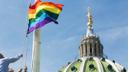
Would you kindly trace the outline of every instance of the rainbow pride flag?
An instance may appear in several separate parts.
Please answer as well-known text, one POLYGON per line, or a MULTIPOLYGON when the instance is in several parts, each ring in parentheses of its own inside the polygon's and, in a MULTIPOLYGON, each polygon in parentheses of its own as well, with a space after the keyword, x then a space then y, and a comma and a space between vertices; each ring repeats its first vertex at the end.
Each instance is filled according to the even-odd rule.
POLYGON ((30 5, 29 7, 29 11, 28 15, 29 21, 27 34, 28 34, 34 31, 34 30, 44 26, 49 23, 52 22, 53 22, 57 24, 59 23, 56 21, 58 17, 62 10, 63 5, 61 4, 56 4, 52 2, 43 2, 39 0, 40 1, 37 1, 34 5, 30 5))

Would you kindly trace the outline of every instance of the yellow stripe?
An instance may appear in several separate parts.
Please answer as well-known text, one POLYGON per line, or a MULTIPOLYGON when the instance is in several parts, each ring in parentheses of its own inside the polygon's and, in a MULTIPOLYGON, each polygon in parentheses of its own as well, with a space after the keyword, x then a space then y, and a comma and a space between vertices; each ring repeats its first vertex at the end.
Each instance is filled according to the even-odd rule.
POLYGON ((36 18, 36 14, 28 14, 28 18, 29 17, 28 19, 33 18, 36 18))
POLYGON ((61 10, 55 7, 49 6, 43 5, 45 6, 41 5, 43 6, 39 6, 36 10, 36 14, 37 13, 42 9, 49 11, 56 14, 60 14, 61 10))

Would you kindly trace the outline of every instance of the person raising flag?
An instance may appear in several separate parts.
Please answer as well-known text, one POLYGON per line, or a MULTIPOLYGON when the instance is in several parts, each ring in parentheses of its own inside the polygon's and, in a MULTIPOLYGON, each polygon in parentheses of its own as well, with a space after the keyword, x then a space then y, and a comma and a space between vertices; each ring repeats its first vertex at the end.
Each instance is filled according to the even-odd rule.
POLYGON ((16 57, 10 58, 5 58, 0 52, 0 72, 8 72, 9 68, 8 67, 10 63, 13 63, 20 59, 22 56, 23 58, 23 54, 20 55, 16 57))

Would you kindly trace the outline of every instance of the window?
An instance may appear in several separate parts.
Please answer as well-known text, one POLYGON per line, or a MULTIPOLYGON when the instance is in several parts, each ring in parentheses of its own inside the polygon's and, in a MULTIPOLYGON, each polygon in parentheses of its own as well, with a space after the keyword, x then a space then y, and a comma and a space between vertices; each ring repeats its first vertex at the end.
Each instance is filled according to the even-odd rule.
POLYGON ((85 44, 85 50, 87 56, 87 44, 85 44))
POLYGON ((92 44, 90 42, 90 54, 92 57, 92 44))
POLYGON ((97 48, 95 43, 94 51, 95 57, 97 55, 96 52, 97 48))

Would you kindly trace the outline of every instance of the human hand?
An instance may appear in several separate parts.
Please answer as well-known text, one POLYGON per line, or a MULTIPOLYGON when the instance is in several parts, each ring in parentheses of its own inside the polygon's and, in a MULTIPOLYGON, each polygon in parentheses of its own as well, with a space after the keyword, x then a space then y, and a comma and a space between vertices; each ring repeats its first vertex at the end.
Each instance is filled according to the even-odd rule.
POLYGON ((20 57, 23 57, 23 54, 21 54, 20 57))

